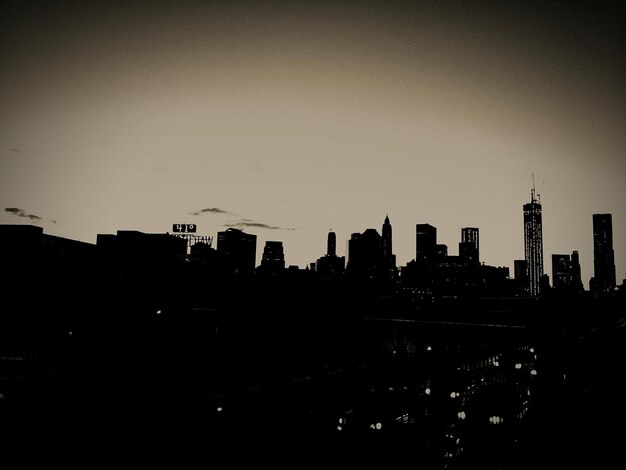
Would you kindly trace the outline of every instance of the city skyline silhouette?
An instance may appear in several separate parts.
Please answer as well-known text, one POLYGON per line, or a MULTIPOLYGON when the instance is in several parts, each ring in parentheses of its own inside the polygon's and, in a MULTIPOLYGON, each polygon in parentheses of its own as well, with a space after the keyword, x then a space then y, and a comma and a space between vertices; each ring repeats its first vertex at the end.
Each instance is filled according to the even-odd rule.
POLYGON ((120 230, 113 234, 99 234, 95 245, 49 235, 35 225, 0 225, 0 260, 8 275, 4 288, 17 302, 5 301, 0 309, 0 431, 11 455, 26 446, 52 450, 43 454, 49 462, 69 444, 87 450, 91 455, 155 457, 137 439, 162 443, 168 451, 217 463, 330 463, 418 463, 429 469, 549 468, 583 462, 593 467, 615 461, 623 434, 610 424, 624 415, 617 386, 623 351, 625 285, 613 286, 611 214, 594 216, 598 272, 593 291, 583 292, 577 255, 559 255, 553 286, 548 286, 544 272, 538 286, 517 261, 531 267, 537 257, 517 260, 513 279, 505 269, 480 263, 480 229, 464 227, 459 244, 460 256, 450 255, 431 224, 415 224, 416 259, 396 269, 391 222, 386 215, 381 231, 370 229, 350 235, 348 260, 336 254, 334 232, 328 232, 326 251, 311 268, 285 267, 282 241, 266 241, 260 266, 254 267, 257 237, 232 227, 218 233, 216 249, 195 238, 195 225, 175 225, 173 234, 120 230), (242 453, 220 452, 223 444, 250 451, 242 453), (129 442, 112 446, 111 439, 129 442))
MULTIPOLYGON (((338 235, 337 253, 343 256, 351 233, 378 226, 380 216, 388 213, 394 224, 394 246, 400 265, 413 259, 413 224, 425 222, 437 227, 440 241, 455 249, 461 227, 479 227, 484 248, 480 258, 492 266, 510 266, 525 253, 520 207, 528 202, 533 172, 542 201, 544 253, 579 253, 584 286, 593 274, 593 232, 588 223, 593 213, 613 213, 617 280, 626 276, 625 216, 624 93, 623 8, 610 3, 504 5, 486 0, 470 7, 454 2, 267 2, 112 3, 105 7, 96 2, 6 2, 2 5, 2 68, 0 130, 0 223, 34 222, 49 233, 94 244, 97 234, 124 229, 154 233, 167 231, 172 223, 195 223, 203 233, 214 234, 230 225, 256 230, 260 245, 277 238, 283 240, 286 265, 306 266, 323 252, 325 234, 331 226, 338 235)), ((551 258, 546 255, 545 272, 551 272, 551 258)))
POLYGON ((184 0, 2 0, 0 7, 0 261, 4 274, 0 330, 0 463, 90 464, 189 460, 208 467, 334 465, 388 468, 402 465, 437 470, 520 470, 530 468, 609 468, 622 459, 624 409, 622 395, 626 335, 626 133, 626 9, 618 2, 526 2, 435 0, 184 0))

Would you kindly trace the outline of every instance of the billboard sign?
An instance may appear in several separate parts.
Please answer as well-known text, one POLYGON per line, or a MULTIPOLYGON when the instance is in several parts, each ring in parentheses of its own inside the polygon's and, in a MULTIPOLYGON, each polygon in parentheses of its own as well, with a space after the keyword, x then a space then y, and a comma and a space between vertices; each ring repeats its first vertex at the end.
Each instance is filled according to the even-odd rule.
POLYGON ((173 232, 176 233, 195 233, 197 228, 196 224, 173 224, 173 232))

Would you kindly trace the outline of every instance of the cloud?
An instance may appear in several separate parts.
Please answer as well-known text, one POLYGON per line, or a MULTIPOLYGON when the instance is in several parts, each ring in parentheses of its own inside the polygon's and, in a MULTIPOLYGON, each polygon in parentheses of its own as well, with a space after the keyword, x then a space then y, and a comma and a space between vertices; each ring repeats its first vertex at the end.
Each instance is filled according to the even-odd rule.
POLYGON ((15 153, 21 153, 21 150, 17 148, 10 148, 9 151, 15 153))
POLYGON ((8 212, 16 216, 26 218, 37 221, 42 220, 42 217, 32 214, 27 214, 23 209, 15 208, 4 208, 5 212, 8 212))
POLYGON ((223 214, 231 214, 231 212, 218 208, 214 207, 212 208, 205 208, 195 212, 189 212, 190 215, 200 215, 204 213, 223 214))
POLYGON ((229 227, 234 227, 261 228, 271 230, 296 230, 295 228, 291 228, 285 227, 275 226, 253 221, 249 219, 242 219, 237 222, 235 222, 224 224, 224 226, 229 227))

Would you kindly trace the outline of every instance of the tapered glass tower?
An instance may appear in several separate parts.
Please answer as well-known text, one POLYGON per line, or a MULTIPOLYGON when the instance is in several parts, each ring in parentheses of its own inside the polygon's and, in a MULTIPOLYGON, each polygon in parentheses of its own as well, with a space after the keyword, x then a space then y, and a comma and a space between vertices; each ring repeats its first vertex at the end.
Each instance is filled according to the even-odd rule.
POLYGON ((524 216, 524 233, 525 255, 528 285, 528 293, 532 296, 536 296, 540 294, 540 285, 541 279, 544 273, 543 268, 542 224, 542 209, 539 197, 535 192, 534 184, 531 193, 531 201, 523 206, 524 216))

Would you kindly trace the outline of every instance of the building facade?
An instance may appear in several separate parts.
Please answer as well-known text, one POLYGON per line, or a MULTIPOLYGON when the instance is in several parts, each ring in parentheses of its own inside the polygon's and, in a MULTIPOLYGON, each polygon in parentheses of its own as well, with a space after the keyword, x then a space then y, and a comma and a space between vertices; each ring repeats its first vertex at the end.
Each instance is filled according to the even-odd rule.
POLYGON ((532 296, 540 295, 541 289, 542 278, 544 274, 543 261, 542 222, 542 207, 539 199, 535 193, 534 186, 531 191, 531 201, 523 206, 524 220, 524 243, 528 285, 527 293, 532 296))
POLYGON ((608 292, 613 290, 616 285, 616 279, 614 255, 613 244, 612 221, 612 214, 593 214, 594 265, 594 276, 590 285, 593 291, 598 292, 608 292))

